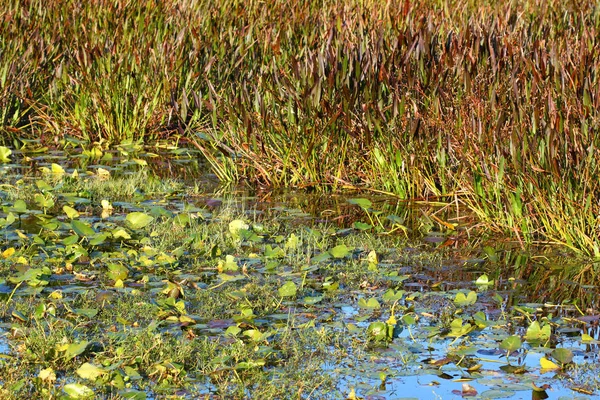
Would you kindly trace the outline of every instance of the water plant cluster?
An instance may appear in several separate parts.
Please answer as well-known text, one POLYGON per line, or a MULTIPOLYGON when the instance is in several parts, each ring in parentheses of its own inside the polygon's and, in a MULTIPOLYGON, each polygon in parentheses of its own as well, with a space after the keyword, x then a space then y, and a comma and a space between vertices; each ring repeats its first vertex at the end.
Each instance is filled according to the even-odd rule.
MULTIPOLYGON (((597 264, 573 264, 550 248, 531 254, 517 246, 496 247, 477 241, 457 251, 446 243, 447 236, 464 237, 464 231, 445 234, 431 224, 446 217, 423 207, 413 218, 398 208, 391 214, 364 197, 347 199, 347 207, 370 216, 345 227, 334 222, 337 214, 318 213, 318 219, 297 208, 257 200, 240 202, 167 178, 157 178, 149 169, 154 155, 124 147, 120 152, 94 160, 88 153, 13 153, 10 158, 21 161, 0 167, 0 398, 89 398, 140 399, 151 398, 392 398, 407 394, 416 398, 478 396, 485 399, 560 396, 589 398, 598 394, 598 331, 597 264)), ((174 147, 168 153, 175 163, 190 160, 174 147)), ((446 229, 461 229, 445 221, 446 229)))
POLYGON ((598 163, 599 85, 598 78, 600 6, 594 1, 567 2, 538 0, 497 2, 456 0, 440 1, 236 1, 97 1, 87 4, 65 1, 9 1, 0 4, 0 127, 4 144, 19 149, 25 136, 59 143, 66 134, 101 147, 127 140, 147 141, 168 136, 199 147, 222 181, 249 181, 266 185, 329 188, 363 187, 390 192, 402 198, 454 197, 474 211, 488 230, 510 232, 524 242, 551 241, 586 255, 600 257, 598 163))

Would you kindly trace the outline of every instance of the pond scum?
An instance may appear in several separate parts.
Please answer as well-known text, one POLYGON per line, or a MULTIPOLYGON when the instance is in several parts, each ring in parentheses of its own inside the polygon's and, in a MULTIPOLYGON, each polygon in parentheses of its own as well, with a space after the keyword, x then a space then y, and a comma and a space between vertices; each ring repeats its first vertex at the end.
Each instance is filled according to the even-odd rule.
MULTIPOLYGON (((558 334, 580 323, 594 330, 600 246, 600 125, 600 4, 593 1, 357 1, 207 1, 106 1, 9 0, 0 2, 0 133, 1 197, 3 321, 13 352, 3 362, 2 395, 135 397, 177 395, 177 389, 238 397, 317 397, 337 372, 348 385, 337 386, 340 396, 359 396, 361 379, 351 365, 364 365, 384 387, 391 372, 362 364, 374 345, 397 350, 394 360, 412 375, 425 358, 405 341, 406 335, 431 354, 433 368, 443 369, 442 352, 463 375, 480 370, 469 348, 426 346, 426 340, 484 343, 526 372, 523 385, 535 384, 522 357, 535 346, 542 368, 586 379, 571 386, 584 394, 598 389, 591 368, 598 338, 592 331, 582 331, 576 346, 558 334), (140 169, 146 166, 134 152, 156 141, 195 150, 221 182, 332 193, 361 190, 429 204, 453 204, 475 218, 469 233, 512 237, 520 250, 543 243, 585 259, 561 277, 578 288, 569 295, 552 293, 540 283, 559 282, 554 272, 532 271, 512 257, 503 265, 494 249, 484 251, 483 259, 506 271, 478 270, 461 293, 444 289, 441 309, 431 313, 405 296, 399 254, 388 264, 377 259, 384 249, 409 244, 372 243, 370 233, 392 233, 396 241, 411 228, 397 215, 384 220, 367 199, 355 198, 351 203, 367 218, 352 229, 347 242, 322 229, 270 226, 264 232, 244 215, 208 218, 203 226, 204 208, 173 211, 163 204, 146 204, 155 195, 166 201, 184 189, 143 177, 115 180, 105 159, 103 168, 88 167, 115 149, 140 169), (528 275, 539 277, 536 304, 507 309, 506 289, 528 275), (74 152, 91 161, 79 169, 44 158, 54 150, 74 152), (501 298, 472 291, 485 284, 487 272, 501 298), (570 303, 568 312, 547 309, 543 301, 570 303), (324 378, 323 364, 346 367, 324 378), (443 325, 424 326, 430 314, 443 325), (482 314, 491 303, 501 315, 482 314)), ((460 227, 433 215, 428 221, 445 232, 460 227)), ((503 391, 521 390, 486 381, 486 386, 503 391)), ((471 395, 474 389, 467 384, 459 395, 471 395)))

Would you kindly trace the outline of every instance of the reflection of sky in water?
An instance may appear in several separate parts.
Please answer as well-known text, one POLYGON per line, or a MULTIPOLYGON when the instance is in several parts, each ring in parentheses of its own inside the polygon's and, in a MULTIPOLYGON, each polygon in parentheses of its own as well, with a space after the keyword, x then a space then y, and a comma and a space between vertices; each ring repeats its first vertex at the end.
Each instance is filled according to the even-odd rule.
MULTIPOLYGON (((400 336, 388 347, 382 347, 369 352, 356 361, 351 354, 344 364, 327 364, 322 366, 338 383, 338 396, 346 396, 353 387, 358 397, 373 399, 402 399, 407 398, 430 399, 493 398, 518 399, 532 399, 532 383, 539 387, 549 385, 546 392, 550 399, 597 398, 573 391, 567 386, 570 382, 570 378, 558 379, 557 371, 540 371, 540 359, 553 349, 531 348, 509 358, 512 365, 525 367, 528 372, 521 374, 513 374, 502 371, 500 367, 507 365, 506 358, 503 353, 490 348, 478 351, 473 343, 465 342, 465 346, 475 347, 471 351, 464 350, 482 367, 472 375, 466 370, 451 363, 438 367, 427 363, 427 359, 435 360, 444 358, 450 350, 459 350, 460 340, 450 347, 451 339, 433 341, 426 343, 419 339, 415 342, 411 339, 409 331, 405 329, 400 336), (478 394, 474 397, 463 397, 461 393, 464 382, 474 388, 478 394), (461 381, 463 377, 473 379, 461 381)), ((594 365, 598 360, 598 352, 586 352, 586 346, 576 341, 570 341, 562 346, 572 350, 575 354, 574 362, 583 368, 569 371, 569 375, 588 374, 588 377, 597 376, 594 365)), ((522 348, 529 348, 528 344, 524 343, 522 348)), ((352 310, 344 310, 345 315, 352 310)))

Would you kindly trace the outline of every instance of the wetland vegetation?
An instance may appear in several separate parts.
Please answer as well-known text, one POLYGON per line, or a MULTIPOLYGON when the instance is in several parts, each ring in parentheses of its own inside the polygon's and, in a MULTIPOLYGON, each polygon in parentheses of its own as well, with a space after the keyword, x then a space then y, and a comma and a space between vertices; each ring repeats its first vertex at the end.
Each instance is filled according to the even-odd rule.
POLYGON ((337 1, 97 1, 84 4, 68 1, 8 0, 0 6, 0 398, 401 398, 505 398, 590 397, 598 394, 600 226, 599 127, 600 6, 596 2, 439 0, 384 2, 367 0, 337 1))

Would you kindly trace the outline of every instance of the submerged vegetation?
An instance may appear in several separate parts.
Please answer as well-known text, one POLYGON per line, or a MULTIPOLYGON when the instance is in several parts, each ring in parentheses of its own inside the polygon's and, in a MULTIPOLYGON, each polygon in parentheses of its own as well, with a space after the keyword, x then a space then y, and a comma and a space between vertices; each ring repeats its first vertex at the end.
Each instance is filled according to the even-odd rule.
MULTIPOLYGON (((324 398, 391 398, 400 393, 418 398, 464 396, 483 398, 531 398, 595 396, 600 389, 597 371, 599 336, 597 264, 581 264, 547 246, 532 254, 509 242, 502 247, 468 236, 462 225, 451 235, 444 235, 432 222, 448 219, 429 204, 418 210, 402 204, 391 211, 364 198, 347 199, 345 213, 368 211, 366 220, 347 221, 352 227, 339 226, 321 216, 316 219, 297 208, 257 200, 241 202, 204 193, 177 180, 154 177, 141 152, 126 152, 91 163, 84 154, 37 155, 38 166, 21 167, 16 163, 0 166, 0 318, 0 398, 122 399, 169 398, 324 398), (459 251, 452 249, 447 240, 474 240, 459 251)), ((30 160, 24 153, 15 153, 11 157, 30 160)))
POLYGON ((525 243, 545 241, 562 244, 575 252, 600 258, 599 154, 600 66, 600 6, 594 1, 571 2, 538 0, 498 2, 456 0, 440 1, 236 1, 99 1, 83 4, 67 1, 11 1, 0 4, 0 127, 4 144, 17 149, 25 146, 23 138, 38 138, 60 145, 66 136, 79 138, 85 147, 105 147, 126 141, 150 141, 166 137, 199 147, 221 180, 253 182, 266 185, 329 188, 357 187, 389 192, 404 199, 450 199, 469 207, 489 231, 509 232, 525 243))

